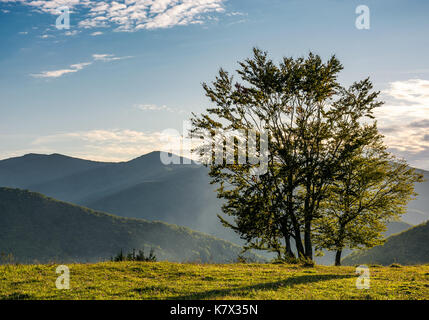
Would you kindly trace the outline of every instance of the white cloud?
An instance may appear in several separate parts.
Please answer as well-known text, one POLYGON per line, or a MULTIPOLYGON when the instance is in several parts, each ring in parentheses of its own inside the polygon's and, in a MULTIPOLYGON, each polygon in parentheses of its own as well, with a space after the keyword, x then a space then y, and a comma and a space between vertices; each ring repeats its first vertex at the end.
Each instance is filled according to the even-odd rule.
POLYGON ((385 141, 392 152, 407 159, 412 165, 425 169, 429 169, 429 143, 427 136, 429 129, 429 81, 420 79, 412 79, 405 81, 397 81, 389 84, 389 89, 383 92, 389 102, 374 112, 377 119, 379 128, 385 136, 385 141))
POLYGON ((99 129, 97 130, 81 131, 57 133, 40 136, 26 134, 8 135, 4 135, 0 134, 0 148, 2 151, 2 155, 0 159, 4 159, 30 153, 40 153, 44 154, 59 153, 80 158, 99 161, 109 161, 113 162, 122 161, 127 161, 153 151, 161 151, 172 152, 176 154, 181 154, 181 149, 184 149, 182 155, 188 157, 192 157, 190 150, 191 147, 182 145, 181 133, 173 129, 159 131, 147 132, 125 129, 99 129))
POLYGON ((85 67, 92 64, 92 62, 86 62, 84 63, 74 64, 70 66, 72 68, 77 70, 81 70, 85 67))
POLYGON ((102 32, 99 31, 91 33, 91 36, 96 36, 101 35, 104 33, 102 32))
POLYGON ((88 0, 0 0, 0 2, 13 3, 20 3, 24 5, 30 6, 41 12, 53 14, 58 14, 57 9, 62 6, 67 6, 71 9, 77 6, 87 6, 94 1, 88 0))
POLYGON ((249 15, 246 13, 240 12, 234 11, 236 12, 230 12, 225 15, 229 16, 245 16, 249 15))
POLYGON ((62 153, 73 156, 88 159, 100 161, 126 161, 155 150, 160 150, 165 148, 164 135, 160 132, 144 132, 131 130, 115 129, 113 130, 95 130, 55 134, 38 137, 32 141, 31 145, 27 146, 28 152, 58 153, 62 153))
MULTIPOLYGON (((148 29, 167 28, 180 25, 199 24, 204 23, 205 16, 209 13, 224 12, 223 3, 227 0, 124 0, 120 1, 82 0, 0 0, 0 2, 4 2, 19 3, 23 5, 31 6, 41 12, 57 15, 58 13, 56 9, 61 6, 68 6, 71 10, 79 8, 84 18, 79 21, 79 26, 83 28, 105 27, 114 26, 116 31, 133 31, 141 29, 148 29)), ((242 14, 237 12, 232 12, 231 15, 237 15, 242 14)))
POLYGON ((37 74, 31 74, 32 77, 39 78, 57 78, 69 73, 74 73, 81 70, 85 67, 92 64, 92 62, 84 62, 86 63, 71 64, 69 68, 42 72, 37 74))
POLYGON ((32 77, 37 78, 57 78, 69 73, 74 73, 81 70, 87 66, 91 65, 93 62, 97 61, 107 62, 132 58, 132 56, 117 57, 112 54, 93 54, 93 61, 91 62, 87 62, 75 64, 70 65, 68 68, 61 69, 48 71, 44 71, 36 74, 31 74, 32 77))
POLYGON ((399 81, 391 82, 389 89, 383 91, 384 94, 389 96, 396 100, 402 104, 410 104, 425 105, 429 105, 429 80, 417 79, 411 79, 404 81, 399 81))
POLYGON ((74 36, 78 34, 79 32, 78 30, 75 30, 71 31, 66 31, 65 34, 67 36, 74 36))
POLYGON ((157 106, 159 105, 151 104, 136 104, 134 107, 142 111, 164 111, 176 113, 183 113, 184 111, 180 109, 176 109, 168 107, 165 105, 157 106))
POLYGON ((22 35, 26 35, 29 33, 26 31, 22 31, 24 32, 19 32, 18 34, 22 35))
POLYGON ((126 59, 132 58, 132 56, 130 56, 116 57, 115 55, 111 54, 93 54, 93 57, 95 61, 100 61, 107 62, 126 59))

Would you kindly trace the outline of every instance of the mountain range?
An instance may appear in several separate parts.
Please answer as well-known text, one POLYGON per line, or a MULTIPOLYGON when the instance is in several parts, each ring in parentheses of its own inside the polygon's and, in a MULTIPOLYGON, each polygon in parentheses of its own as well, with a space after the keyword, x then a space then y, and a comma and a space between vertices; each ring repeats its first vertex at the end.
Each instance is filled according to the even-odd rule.
POLYGON ((209 184, 208 169, 195 163, 179 165, 164 165, 160 160, 160 152, 153 152, 127 162, 112 163, 96 162, 68 157, 57 154, 48 155, 30 154, 20 157, 0 161, 0 186, 24 189, 35 191, 56 199, 125 217, 141 218, 149 220, 157 220, 189 227, 221 238, 238 241, 238 237, 232 232, 221 225, 216 215, 221 213, 221 201, 216 197, 215 188, 209 184))
MULTIPOLYGON (((215 186, 211 185, 207 168, 194 163, 188 164, 164 165, 160 160, 160 152, 153 152, 126 162, 98 162, 74 158, 58 154, 46 155, 32 154, 0 161, 0 187, 7 187, 25 189, 41 193, 50 197, 99 211, 112 213, 122 217, 161 221, 191 228, 238 244, 243 244, 236 234, 221 225, 216 215, 221 213, 222 201, 216 197, 215 186)), ((406 230, 429 219, 429 182, 426 181, 415 186, 419 196, 409 204, 408 211, 402 218, 403 222, 391 222, 385 237, 406 230)), ((333 264, 332 252, 326 252, 325 256, 317 259, 318 263, 333 264)), ((418 170, 428 179, 429 171, 418 170)))

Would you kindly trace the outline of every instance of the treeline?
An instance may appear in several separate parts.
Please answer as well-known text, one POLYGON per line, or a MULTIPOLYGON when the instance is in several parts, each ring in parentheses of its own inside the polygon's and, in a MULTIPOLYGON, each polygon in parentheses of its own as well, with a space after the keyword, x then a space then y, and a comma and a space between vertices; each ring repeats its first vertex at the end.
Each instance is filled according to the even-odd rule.
POLYGON ((383 105, 368 78, 346 87, 341 86, 336 77, 344 67, 334 55, 324 63, 320 56, 311 53, 305 58, 284 58, 277 64, 268 57, 267 53, 255 48, 253 57, 240 62, 234 79, 233 75, 222 69, 212 84, 202 84, 206 95, 213 104, 204 114, 192 116, 192 136, 202 138, 204 142, 195 150, 209 167, 212 183, 219 184, 218 197, 226 200, 222 211, 233 220, 218 216, 224 225, 236 231, 247 243, 245 249, 266 250, 277 253, 279 259, 292 260, 296 259, 313 260, 313 247, 318 252, 323 249, 336 250, 335 264, 340 265, 342 251, 346 248, 363 248, 381 244, 387 223, 400 217, 405 211, 407 202, 414 196, 414 183, 422 180, 422 176, 407 166, 404 160, 396 158, 388 152, 374 117, 374 110, 383 105), (251 132, 256 132, 255 139, 251 139, 251 132), (258 146, 253 153, 251 146, 258 146), (240 160, 247 159, 245 165, 240 160))

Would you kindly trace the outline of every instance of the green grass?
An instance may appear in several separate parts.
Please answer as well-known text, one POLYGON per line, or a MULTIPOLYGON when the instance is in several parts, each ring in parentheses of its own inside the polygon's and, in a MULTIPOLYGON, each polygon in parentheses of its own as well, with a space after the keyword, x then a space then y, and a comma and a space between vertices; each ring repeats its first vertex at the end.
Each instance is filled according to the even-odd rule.
POLYGON ((310 268, 295 265, 275 264, 184 264, 164 262, 152 263, 127 262, 115 263, 110 262, 93 264, 70 264, 70 290, 56 290, 55 280, 59 276, 55 272, 57 265, 0 265, 0 299, 429 299, 429 265, 422 266, 370 267, 371 276, 370 289, 356 289, 356 276, 354 267, 334 267, 318 266, 310 268))

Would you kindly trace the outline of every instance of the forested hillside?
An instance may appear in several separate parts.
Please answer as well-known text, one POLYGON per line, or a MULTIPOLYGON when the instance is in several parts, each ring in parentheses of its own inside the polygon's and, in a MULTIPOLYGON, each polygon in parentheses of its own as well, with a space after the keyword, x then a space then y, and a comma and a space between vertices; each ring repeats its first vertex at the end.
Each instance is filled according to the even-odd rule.
POLYGON ((346 265, 361 264, 365 263, 367 264, 372 263, 386 265, 397 263, 405 265, 425 264, 429 263, 429 246, 427 245, 429 241, 429 222, 426 222, 401 233, 393 235, 387 239, 385 244, 360 252, 355 252, 346 257, 342 262, 346 265))
MULTIPOLYGON (((186 228, 159 222, 151 222, 144 220, 119 217, 48 198, 40 194, 18 189, 0 188, 0 252, 7 255, 12 254, 14 262, 83 262, 108 260, 122 250, 126 252, 133 249, 144 249, 149 250, 154 247, 157 259, 173 261, 218 262, 230 262, 236 260, 241 250, 240 246, 186 228)), ((250 255, 253 259, 257 257, 250 255)))

